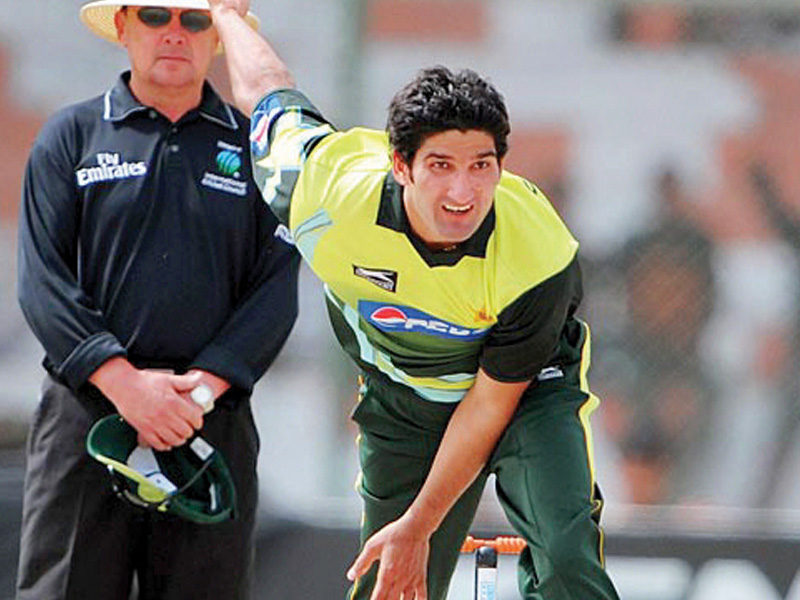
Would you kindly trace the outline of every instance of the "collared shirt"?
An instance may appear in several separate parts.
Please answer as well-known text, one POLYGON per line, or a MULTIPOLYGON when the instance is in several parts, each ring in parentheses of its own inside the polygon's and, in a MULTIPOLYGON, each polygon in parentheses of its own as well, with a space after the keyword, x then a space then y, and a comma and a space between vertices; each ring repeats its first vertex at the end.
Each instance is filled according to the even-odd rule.
POLYGON ((19 233, 18 293, 23 312, 45 350, 48 369, 76 389, 108 358, 122 354, 141 366, 200 367, 215 373, 248 391, 279 351, 296 317, 297 255, 280 237, 281 230, 252 182, 248 146, 249 121, 228 105, 206 83, 200 105, 174 123, 154 109, 140 104, 129 89, 130 73, 124 73, 110 92, 59 111, 43 128, 34 144, 25 174, 19 233))
POLYGON ((385 132, 359 128, 337 132, 301 92, 282 89, 262 98, 253 115, 251 142, 256 181, 273 210, 287 223, 302 255, 326 285, 329 314, 339 342, 363 369, 376 370, 429 402, 459 402, 473 385, 479 366, 497 381, 517 382, 559 374, 577 339, 569 333, 581 330, 574 316, 582 295, 577 243, 543 193, 533 184, 504 170, 494 195, 493 207, 475 233, 453 250, 431 250, 411 231, 402 201, 402 187, 392 178, 390 146, 385 132))

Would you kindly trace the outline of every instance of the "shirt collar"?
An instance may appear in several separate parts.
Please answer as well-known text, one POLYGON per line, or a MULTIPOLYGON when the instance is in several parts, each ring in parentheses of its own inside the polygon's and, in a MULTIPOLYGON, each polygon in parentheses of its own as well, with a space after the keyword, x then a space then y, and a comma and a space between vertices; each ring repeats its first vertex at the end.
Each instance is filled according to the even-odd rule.
MULTIPOLYGON (((129 85, 131 74, 129 70, 120 75, 116 83, 104 96, 104 107, 103 118, 108 121, 115 122, 120 122, 137 113, 151 110, 151 108, 140 103, 131 92, 129 85)), ((238 129, 239 125, 230 106, 224 102, 208 82, 204 82, 203 90, 200 105, 195 109, 203 118, 222 126, 234 130, 238 129)))
POLYGON ((454 266, 466 255, 485 258, 488 241, 494 230, 495 224, 495 210, 493 206, 477 230, 470 238, 459 244, 453 250, 432 250, 412 231, 403 204, 403 188, 395 179, 390 170, 384 182, 377 218, 376 224, 405 234, 420 256, 429 266, 454 266))

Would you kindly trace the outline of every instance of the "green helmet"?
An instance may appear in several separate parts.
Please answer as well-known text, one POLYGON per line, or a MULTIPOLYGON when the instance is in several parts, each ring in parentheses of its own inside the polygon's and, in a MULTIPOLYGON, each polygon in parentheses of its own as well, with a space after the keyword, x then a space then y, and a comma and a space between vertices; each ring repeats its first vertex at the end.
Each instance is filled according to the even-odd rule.
POLYGON ((116 414, 102 418, 93 425, 86 439, 87 452, 94 458, 105 465, 112 477, 112 485, 119 496, 137 506, 170 514, 198 523, 216 523, 235 517, 235 486, 222 455, 201 437, 196 436, 184 445, 162 452, 139 446, 135 429, 116 414))

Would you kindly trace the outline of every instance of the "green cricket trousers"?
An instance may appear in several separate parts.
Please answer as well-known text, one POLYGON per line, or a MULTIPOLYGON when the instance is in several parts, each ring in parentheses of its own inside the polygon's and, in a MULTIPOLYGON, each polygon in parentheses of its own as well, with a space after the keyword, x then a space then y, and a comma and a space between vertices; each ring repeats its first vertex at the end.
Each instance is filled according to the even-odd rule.
MULTIPOLYGON (((469 530, 488 475, 495 474, 497 497, 513 528, 528 542, 518 564, 518 583, 523 598, 542 600, 615 600, 619 598, 604 567, 603 533, 599 526, 602 502, 594 479, 589 416, 599 401, 587 391, 585 371, 588 366, 588 332, 584 326, 574 348, 558 354, 565 360, 542 372, 526 391, 514 417, 495 448, 484 470, 456 503, 431 539, 428 572, 428 600, 444 600, 463 542, 469 530)), ((426 478, 441 439, 455 405, 425 401, 376 372, 364 373, 359 402, 352 416, 360 428, 359 451, 361 466, 358 489, 363 499, 362 545, 372 534, 403 514, 416 496, 426 478)), ((377 564, 348 591, 349 600, 368 600, 374 586, 377 564)))

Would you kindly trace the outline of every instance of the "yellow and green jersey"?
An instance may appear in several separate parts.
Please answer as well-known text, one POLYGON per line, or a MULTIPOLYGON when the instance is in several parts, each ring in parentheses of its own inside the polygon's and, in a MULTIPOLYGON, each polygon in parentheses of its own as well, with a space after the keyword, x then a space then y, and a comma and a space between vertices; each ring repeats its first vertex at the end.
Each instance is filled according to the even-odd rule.
POLYGON ((251 140, 255 178, 264 198, 289 230, 301 254, 325 285, 330 318, 339 342, 363 369, 376 370, 429 401, 457 402, 473 384, 479 366, 499 381, 523 381, 556 373, 559 342, 581 298, 577 243, 543 194, 525 179, 504 171, 496 191, 493 207, 475 234, 453 251, 431 251, 411 230, 402 204, 402 188, 392 177, 390 150, 386 132, 358 128, 337 132, 299 91, 281 90, 263 98, 253 114, 251 140))

